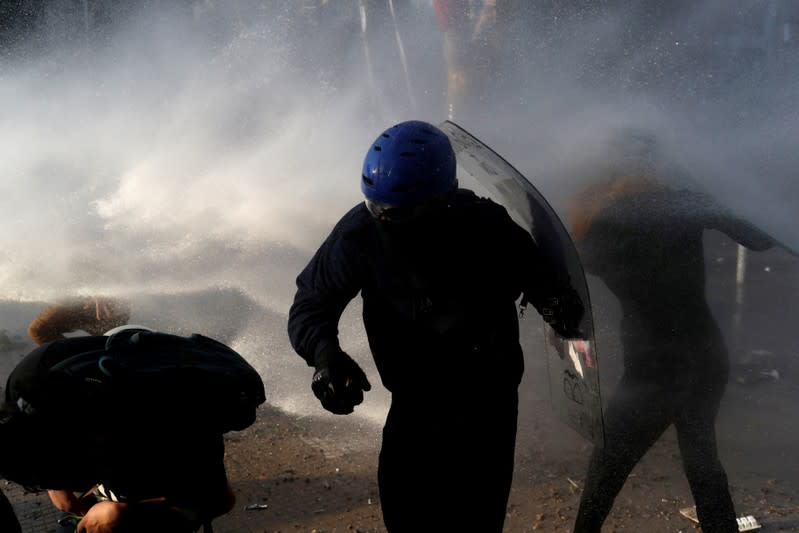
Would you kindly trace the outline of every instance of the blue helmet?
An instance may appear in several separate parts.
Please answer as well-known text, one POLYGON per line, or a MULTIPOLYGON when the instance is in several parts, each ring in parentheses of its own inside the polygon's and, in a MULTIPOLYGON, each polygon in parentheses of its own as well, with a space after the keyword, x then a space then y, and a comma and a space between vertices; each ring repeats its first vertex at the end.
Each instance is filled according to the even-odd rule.
POLYGON ((407 121, 396 125, 383 132, 370 147, 364 161, 361 183, 361 189, 367 200, 367 205, 375 205, 396 208, 405 208, 421 205, 436 197, 445 195, 455 190, 457 186, 455 154, 448 138, 440 129, 428 123, 420 121, 407 121))

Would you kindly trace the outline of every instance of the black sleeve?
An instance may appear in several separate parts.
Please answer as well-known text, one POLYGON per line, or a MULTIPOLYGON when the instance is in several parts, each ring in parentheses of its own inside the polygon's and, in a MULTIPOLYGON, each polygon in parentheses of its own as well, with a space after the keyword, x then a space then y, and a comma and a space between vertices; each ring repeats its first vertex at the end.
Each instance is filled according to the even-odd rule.
POLYGON ((555 238, 549 243, 551 248, 550 253, 545 253, 543 247, 536 243, 531 233, 518 225, 508 217, 508 223, 513 227, 509 230, 519 257, 518 267, 522 270, 516 274, 520 280, 523 295, 522 306, 531 303, 538 312, 542 313, 548 299, 560 296, 570 285, 569 273, 563 259, 563 251, 555 238))
POLYGON ((580 326, 585 309, 585 305, 577 289, 572 285, 564 248, 568 243, 563 243, 561 232, 552 225, 558 223, 542 212, 534 213, 534 226, 537 231, 537 241, 530 232, 515 224, 505 212, 507 232, 510 236, 513 248, 516 252, 514 274, 523 293, 521 305, 531 304, 547 323, 561 335, 568 338, 582 337, 580 326))
POLYGON ((359 263, 359 249, 356 242, 352 241, 354 233, 347 230, 346 216, 334 229, 296 280, 297 290, 288 318, 288 333, 293 348, 310 366, 314 365, 315 356, 324 348, 332 344, 338 346, 338 323, 342 313, 349 303, 362 288, 359 263))
POLYGON ((707 195, 691 191, 679 191, 680 203, 683 209, 690 215, 701 217, 700 223, 703 228, 718 230, 745 247, 755 251, 762 251, 773 247, 776 243, 773 238, 749 222, 735 216, 728 210, 715 202, 707 195))
POLYGON ((525 306, 530 302, 540 314, 547 299, 556 294, 559 287, 563 285, 563 279, 568 280, 568 272, 559 273, 550 257, 544 254, 542 247, 537 244, 530 232, 515 222, 504 207, 494 203, 485 201, 481 204, 483 212, 482 221, 487 225, 489 234, 499 248, 498 258, 502 261, 507 277, 505 281, 513 286, 515 294, 522 294, 521 306, 525 306))
POLYGON ((733 216, 727 213, 723 213, 714 219, 711 227, 724 233, 738 243, 754 251, 763 251, 773 247, 776 243, 770 236, 752 224, 742 219, 733 216))

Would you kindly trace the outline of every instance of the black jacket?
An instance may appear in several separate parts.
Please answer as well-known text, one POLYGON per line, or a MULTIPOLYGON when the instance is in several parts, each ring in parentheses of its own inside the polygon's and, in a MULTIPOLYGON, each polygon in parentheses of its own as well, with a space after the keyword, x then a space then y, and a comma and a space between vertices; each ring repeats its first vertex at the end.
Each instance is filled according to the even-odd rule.
POLYGON ((624 347, 626 369, 636 374, 665 379, 688 375, 713 375, 726 380, 727 355, 720 331, 706 301, 703 235, 705 229, 718 230, 752 250, 763 250, 774 245, 770 237, 744 221, 733 216, 705 195, 689 191, 659 188, 644 192, 623 196, 611 202, 597 215, 584 239, 578 245, 587 271, 599 277, 619 300, 622 310, 621 336, 624 347))
POLYGON ((562 284, 545 262, 529 233, 513 222, 504 208, 467 190, 460 190, 444 209, 414 225, 393 226, 374 220, 363 204, 354 207, 338 223, 297 279, 298 290, 289 314, 288 329, 293 348, 312 366, 317 353, 331 344, 338 345, 338 323, 343 310, 360 291, 363 299, 363 318, 369 344, 384 385, 394 393, 422 386, 472 379, 479 386, 494 384, 519 384, 523 370, 523 358, 519 342, 516 303, 522 293, 539 311, 546 297, 557 293, 562 284))
POLYGON ((103 403, 84 391, 95 387, 79 387, 77 381, 50 371, 52 366, 74 355, 103 348, 108 338, 103 336, 80 336, 53 341, 37 347, 17 365, 8 378, 1 414, 13 414, 13 427, 7 420, 2 426, 0 448, 6 460, 0 462, 0 476, 31 488, 85 490, 101 481, 118 494, 137 500, 164 496, 193 508, 225 483, 223 436, 173 418, 160 420, 151 415, 152 410, 142 409, 147 416, 139 415, 141 405, 146 403, 149 390, 142 390, 139 397, 119 398, 116 404, 103 403))

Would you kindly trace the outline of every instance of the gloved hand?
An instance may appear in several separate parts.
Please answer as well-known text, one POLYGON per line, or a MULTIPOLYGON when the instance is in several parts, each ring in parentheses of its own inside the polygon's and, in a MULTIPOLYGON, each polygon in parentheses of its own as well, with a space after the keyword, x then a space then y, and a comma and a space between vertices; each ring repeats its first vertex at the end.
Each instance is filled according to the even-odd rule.
POLYGON ((548 298, 542 308, 541 313, 545 321, 561 336, 568 339, 584 339, 584 334, 580 330, 580 323, 584 313, 585 309, 579 294, 575 291, 573 287, 569 286, 560 291, 559 295, 548 298))
POLYGON ((329 347, 320 352, 315 359, 315 371, 312 381, 312 390, 325 409, 335 414, 348 414, 353 412, 355 406, 363 402, 363 392, 371 390, 371 386, 365 374, 358 364, 347 354, 338 347, 329 347))

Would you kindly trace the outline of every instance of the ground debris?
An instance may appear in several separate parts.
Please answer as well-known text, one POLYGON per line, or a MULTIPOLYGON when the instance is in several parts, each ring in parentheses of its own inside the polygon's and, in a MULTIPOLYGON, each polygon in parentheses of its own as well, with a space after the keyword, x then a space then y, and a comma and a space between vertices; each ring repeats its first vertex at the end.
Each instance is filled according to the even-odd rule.
POLYGON ((264 503, 256 503, 254 504, 250 504, 245 506, 244 509, 245 511, 264 510, 268 508, 268 504, 264 503))

